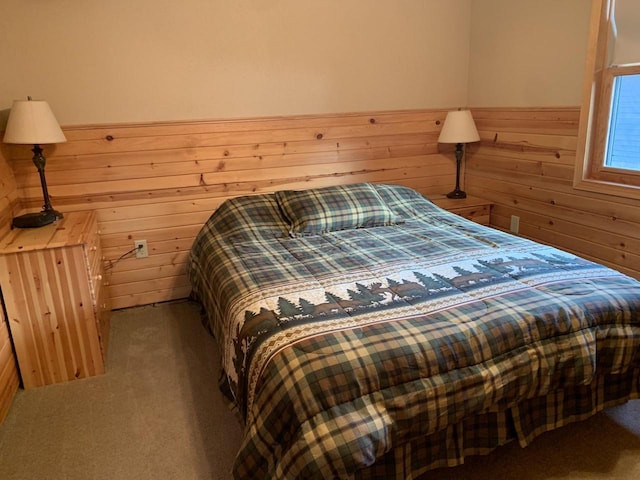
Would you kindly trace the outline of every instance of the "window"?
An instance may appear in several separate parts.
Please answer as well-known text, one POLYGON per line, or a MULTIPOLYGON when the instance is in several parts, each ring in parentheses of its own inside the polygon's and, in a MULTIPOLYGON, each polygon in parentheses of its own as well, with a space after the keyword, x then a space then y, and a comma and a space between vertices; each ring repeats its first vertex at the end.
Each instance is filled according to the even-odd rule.
POLYGON ((635 0, 593 0, 590 42, 588 51, 584 98, 581 114, 577 153, 578 162, 574 182, 574 187, 633 198, 640 198, 640 35, 637 28, 632 28, 640 18, 640 3, 635 0))
POLYGON ((613 168, 640 171, 640 74, 631 74, 629 75, 620 75, 613 78, 612 100, 610 110, 610 117, 608 129, 608 135, 605 148, 604 166, 613 168))

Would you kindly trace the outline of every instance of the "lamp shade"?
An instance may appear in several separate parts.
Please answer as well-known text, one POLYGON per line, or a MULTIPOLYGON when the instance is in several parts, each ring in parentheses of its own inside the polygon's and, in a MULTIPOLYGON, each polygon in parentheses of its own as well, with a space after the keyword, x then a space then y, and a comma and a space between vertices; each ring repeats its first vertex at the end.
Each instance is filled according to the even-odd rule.
POLYGON ((54 115, 46 101, 22 100, 15 100, 11 109, 4 137, 4 142, 14 144, 46 144, 66 142, 66 139, 54 115))
POLYGON ((452 111, 448 112, 443 126, 438 139, 438 143, 467 143, 481 141, 470 111, 468 110, 460 110, 458 111, 452 111))

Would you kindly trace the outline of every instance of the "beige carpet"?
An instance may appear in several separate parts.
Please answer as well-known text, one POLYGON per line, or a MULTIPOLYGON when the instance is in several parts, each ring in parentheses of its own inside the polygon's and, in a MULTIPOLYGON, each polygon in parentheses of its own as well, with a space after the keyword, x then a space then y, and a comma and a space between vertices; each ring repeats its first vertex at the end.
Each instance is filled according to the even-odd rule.
MULTIPOLYGON (((83 480, 94 479, 185 479, 230 479, 230 468, 241 439, 241 427, 227 409, 217 388, 217 362, 214 343, 200 325, 198 307, 188 301, 123 310, 113 314, 107 374, 99 377, 19 392, 7 419, 0 429, 0 480, 45 479, 83 480)), ((635 401, 585 421, 541 436, 524 450, 512 443, 485 457, 470 458, 464 466, 430 472, 423 480, 463 479, 476 480, 516 479, 522 480, 561 479, 640 479, 640 401, 635 401)))

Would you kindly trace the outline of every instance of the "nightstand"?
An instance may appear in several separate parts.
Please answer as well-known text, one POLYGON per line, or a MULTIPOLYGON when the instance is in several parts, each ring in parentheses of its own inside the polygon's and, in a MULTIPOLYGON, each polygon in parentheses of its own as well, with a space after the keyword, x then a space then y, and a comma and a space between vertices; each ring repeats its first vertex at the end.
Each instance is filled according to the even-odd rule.
POLYGON ((489 225, 490 223, 491 202, 487 200, 476 197, 468 196, 463 199, 451 199, 443 195, 429 195, 428 198, 435 204, 451 212, 480 224, 489 225))
POLYGON ((23 384, 27 388, 62 382, 104 373, 109 326, 110 307, 103 279, 102 260, 96 212, 69 212, 64 218, 54 223, 40 228, 14 229, 0 241, 0 281, 23 384))

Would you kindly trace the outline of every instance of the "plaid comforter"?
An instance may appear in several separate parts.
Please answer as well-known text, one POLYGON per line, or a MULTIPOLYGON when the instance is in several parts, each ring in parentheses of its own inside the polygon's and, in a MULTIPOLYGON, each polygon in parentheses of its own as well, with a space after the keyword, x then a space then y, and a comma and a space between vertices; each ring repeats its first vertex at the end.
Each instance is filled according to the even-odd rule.
POLYGON ((294 238, 273 194, 227 200, 212 216, 198 236, 192 249, 189 272, 195 295, 202 301, 221 351, 225 391, 246 423, 245 438, 234 467, 235 478, 352 478, 381 475, 385 478, 413 478, 428 468, 461 463, 466 453, 483 453, 514 437, 524 445, 540 432, 592 414, 607 405, 638 396, 640 358, 640 283, 615 271, 564 252, 472 223, 441 209, 408 188, 380 184, 374 188, 400 221, 393 225, 348 229, 294 238))

